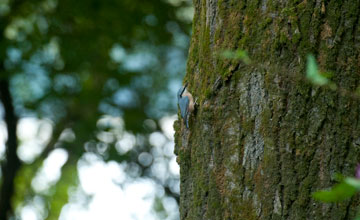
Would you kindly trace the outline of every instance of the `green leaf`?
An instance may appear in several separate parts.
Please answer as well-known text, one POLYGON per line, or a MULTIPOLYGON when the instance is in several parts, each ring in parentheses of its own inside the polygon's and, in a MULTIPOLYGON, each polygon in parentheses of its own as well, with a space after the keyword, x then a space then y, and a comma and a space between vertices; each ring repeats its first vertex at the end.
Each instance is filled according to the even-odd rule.
POLYGON ((231 50, 225 50, 220 53, 220 57, 224 59, 233 59, 237 60, 238 59, 242 60, 245 64, 250 64, 251 61, 246 51, 238 49, 238 50, 233 51, 231 50))
POLYGON ((234 52, 230 50, 225 50, 220 53, 220 57, 224 59, 234 59, 234 52))
POLYGON ((358 190, 360 190, 360 179, 349 177, 348 177, 344 179, 344 182, 349 185, 353 187, 358 190))
POLYGON ((314 56, 310 54, 307 57, 307 67, 306 78, 311 82, 316 85, 322 86, 328 84, 330 81, 323 75, 319 72, 317 64, 314 56))
POLYGON ((355 194, 357 190, 355 189, 357 188, 352 185, 348 184, 347 181, 345 181, 336 185, 330 190, 324 190, 313 193, 313 198, 324 202, 335 202, 344 200, 349 198, 355 194))

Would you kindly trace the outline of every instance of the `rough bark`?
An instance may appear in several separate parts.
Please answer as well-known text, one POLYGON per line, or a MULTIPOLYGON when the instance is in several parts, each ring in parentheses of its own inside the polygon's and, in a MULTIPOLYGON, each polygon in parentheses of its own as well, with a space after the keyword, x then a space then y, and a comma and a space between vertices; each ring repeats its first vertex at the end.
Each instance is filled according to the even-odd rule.
POLYGON ((360 82, 360 45, 359 0, 330 1, 296 0, 292 1, 252 0, 243 1, 227 0, 194 0, 195 13, 193 25, 193 32, 186 75, 184 81, 189 82, 189 89, 193 96, 198 98, 198 110, 190 117, 190 129, 186 129, 178 120, 175 124, 175 150, 180 166, 181 183, 180 211, 182 219, 352 219, 357 211, 358 198, 335 204, 325 204, 312 199, 311 193, 332 186, 335 182, 333 178, 335 173, 353 176, 356 165, 360 160, 360 99, 353 95, 360 82), (333 72, 333 80, 338 86, 338 90, 332 90, 327 87, 315 87, 305 80, 306 55, 310 53, 315 55, 321 69, 333 72), (248 66, 237 60, 221 60, 214 51, 242 49, 248 51, 252 63, 248 66))

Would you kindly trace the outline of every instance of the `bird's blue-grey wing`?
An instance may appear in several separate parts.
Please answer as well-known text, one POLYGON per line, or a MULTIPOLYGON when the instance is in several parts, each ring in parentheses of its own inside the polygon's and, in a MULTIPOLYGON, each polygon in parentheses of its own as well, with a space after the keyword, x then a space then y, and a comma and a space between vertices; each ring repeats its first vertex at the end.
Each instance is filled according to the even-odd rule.
POLYGON ((182 118, 184 118, 185 119, 188 113, 189 99, 187 96, 182 96, 184 97, 180 98, 179 103, 179 105, 181 113, 182 118))

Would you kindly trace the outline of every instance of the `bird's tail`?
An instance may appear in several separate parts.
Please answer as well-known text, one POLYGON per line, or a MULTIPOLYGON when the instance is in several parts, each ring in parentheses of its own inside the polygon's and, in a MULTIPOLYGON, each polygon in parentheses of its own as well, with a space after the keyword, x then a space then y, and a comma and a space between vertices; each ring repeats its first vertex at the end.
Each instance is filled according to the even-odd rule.
POLYGON ((184 125, 187 127, 185 128, 189 128, 189 116, 187 115, 184 119, 184 125))

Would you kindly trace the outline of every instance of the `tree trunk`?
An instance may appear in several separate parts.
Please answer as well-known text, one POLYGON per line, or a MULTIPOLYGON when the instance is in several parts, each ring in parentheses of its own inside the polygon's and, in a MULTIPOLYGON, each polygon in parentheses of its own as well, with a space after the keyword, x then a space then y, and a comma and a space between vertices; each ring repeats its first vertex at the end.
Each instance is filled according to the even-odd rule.
POLYGON ((354 95, 360 81, 360 45, 359 0, 330 1, 312 0, 296 1, 239 0, 194 0, 195 14, 187 71, 184 81, 189 82, 189 90, 198 101, 198 108, 190 117, 190 128, 186 129, 181 120, 175 123, 175 152, 178 156, 181 172, 181 190, 180 205, 181 219, 245 219, 352 219, 357 211, 358 198, 335 204, 325 204, 312 199, 311 194, 318 190, 330 187, 334 184, 334 174, 339 173, 353 177, 356 165, 360 162, 360 98, 354 95), (331 71, 333 75, 332 80, 337 86, 336 91, 326 87, 315 87, 305 80, 306 55, 310 53, 314 54, 321 70, 331 71), (248 66, 241 61, 221 59, 218 54, 225 49, 242 49, 247 51, 252 61, 248 66))
MULTIPOLYGON (((1 176, 0 199, 0 220, 5 220, 10 218, 13 214, 12 197, 14 192, 15 182, 15 178, 18 171, 20 167, 21 163, 17 155, 17 136, 16 134, 18 118, 15 114, 15 110, 13 105, 13 101, 10 92, 9 82, 5 79, 0 79, 0 100, 3 106, 5 115, 4 120, 6 124, 8 135, 6 145, 6 158, 1 165, 2 176, 1 176)), ((1 70, 2 65, 0 65, 0 73, 4 73, 1 70)))

